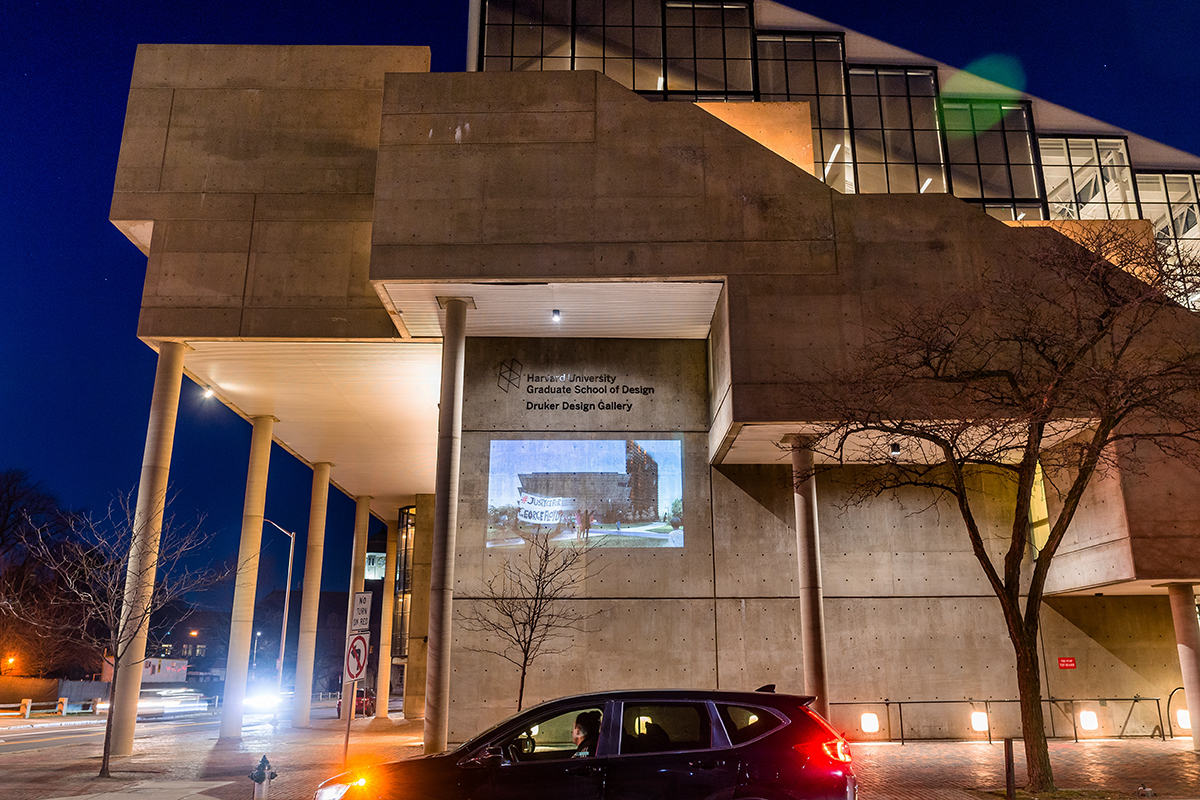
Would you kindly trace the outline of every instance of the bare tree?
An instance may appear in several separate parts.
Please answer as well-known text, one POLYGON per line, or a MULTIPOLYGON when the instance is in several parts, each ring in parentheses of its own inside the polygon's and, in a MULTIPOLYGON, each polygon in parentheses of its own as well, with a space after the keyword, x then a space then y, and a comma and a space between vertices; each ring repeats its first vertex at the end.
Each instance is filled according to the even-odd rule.
POLYGON ((849 368, 824 370, 816 379, 797 381, 801 399, 819 420, 806 443, 829 462, 867 464, 869 468, 837 471, 850 505, 910 486, 930 490, 931 505, 946 497, 959 511, 973 552, 1000 605, 1014 653, 1030 791, 1052 790, 1054 785, 1044 728, 1037 644, 1042 599, 1051 564, 1093 477, 1107 469, 1139 470, 1153 459, 1177 459, 1193 467, 1200 465, 1200 319, 1185 307, 1196 281, 1195 263, 1169 255, 1129 225, 1094 223, 1071 227, 1072 241, 1052 230, 1026 231, 1033 244, 1023 262, 984 274, 977 282, 893 315, 891 322, 871 332, 849 368), (1052 502, 1048 533, 1035 553, 1031 542, 1031 498, 1042 474, 1052 502), (992 510, 1001 503, 1004 528, 989 530, 981 507, 985 501, 992 510), (1002 497, 985 497, 980 487, 985 476, 1002 497))
POLYGON ((583 612, 575 604, 586 569, 586 556, 599 544, 580 542, 556 545, 548 534, 522 535, 528 546, 519 552, 508 553, 505 562, 485 583, 483 591, 467 611, 458 613, 459 624, 466 630, 487 635, 489 644, 465 649, 496 655, 513 664, 520 670, 517 710, 522 708, 528 670, 535 660, 543 656, 563 653, 570 647, 575 633, 587 632, 586 622, 601 612, 583 612))
MULTIPOLYGON (((130 571, 128 555, 134 536, 134 496, 130 493, 118 495, 102 517, 80 516, 73 520, 69 536, 60 540, 34 535, 28 543, 30 569, 11 575, 6 573, 0 583, 0 613, 21 620, 40 636, 72 642, 113 659, 113 674, 110 689, 110 709, 115 707, 118 669, 140 666, 140 662, 122 664, 122 659, 130 649, 134 638, 126 633, 155 623, 156 612, 168 605, 177 605, 225 579, 229 571, 201 561, 212 537, 202 530, 203 518, 181 527, 165 519, 159 544, 156 575, 140 576, 130 571), (126 585, 146 580, 154 586, 148 605, 131 613, 125 602, 126 585)), ((110 777, 110 751, 113 713, 108 715, 99 777, 110 777)))

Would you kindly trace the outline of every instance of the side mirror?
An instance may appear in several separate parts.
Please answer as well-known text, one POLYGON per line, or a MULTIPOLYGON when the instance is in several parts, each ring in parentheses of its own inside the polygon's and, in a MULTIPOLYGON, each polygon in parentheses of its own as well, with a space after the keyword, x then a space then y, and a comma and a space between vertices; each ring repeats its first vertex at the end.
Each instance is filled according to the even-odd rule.
POLYGON ((502 748, 498 746, 488 746, 481 753, 463 763, 465 767, 493 767, 503 765, 504 759, 502 748))

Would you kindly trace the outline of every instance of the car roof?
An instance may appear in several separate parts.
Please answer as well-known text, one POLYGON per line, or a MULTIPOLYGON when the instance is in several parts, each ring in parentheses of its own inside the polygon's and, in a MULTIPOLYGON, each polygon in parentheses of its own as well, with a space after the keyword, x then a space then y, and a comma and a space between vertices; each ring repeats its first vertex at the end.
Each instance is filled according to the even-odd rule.
POLYGON ((791 705, 808 705, 815 699, 811 696, 783 694, 767 691, 710 690, 686 689, 646 689, 632 690, 626 689, 566 696, 545 702, 536 707, 591 701, 603 702, 611 700, 618 701, 663 700, 688 700, 724 702, 740 702, 764 705, 775 705, 781 703, 791 705))

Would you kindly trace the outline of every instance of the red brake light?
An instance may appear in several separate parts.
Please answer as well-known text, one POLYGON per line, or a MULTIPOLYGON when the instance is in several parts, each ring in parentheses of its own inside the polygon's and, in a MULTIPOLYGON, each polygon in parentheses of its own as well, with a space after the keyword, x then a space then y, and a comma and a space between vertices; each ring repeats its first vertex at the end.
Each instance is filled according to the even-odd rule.
POLYGON ((836 738, 825 740, 814 740, 794 745, 793 749, 800 754, 810 757, 824 758, 835 762, 850 763, 852 758, 848 743, 842 738, 835 734, 836 738))
POLYGON ((848 763, 851 761, 851 755, 848 743, 843 739, 839 738, 837 740, 825 742, 823 748, 827 755, 833 760, 848 763))

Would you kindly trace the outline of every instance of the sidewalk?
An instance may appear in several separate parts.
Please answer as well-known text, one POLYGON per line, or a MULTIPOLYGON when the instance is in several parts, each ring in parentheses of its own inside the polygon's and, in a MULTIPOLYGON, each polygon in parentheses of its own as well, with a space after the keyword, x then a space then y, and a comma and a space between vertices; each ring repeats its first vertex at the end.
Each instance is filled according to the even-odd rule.
MULTIPOLYGON (((48 800, 59 798, 100 800, 248 800, 253 790, 247 775, 265 753, 280 776, 271 788, 271 800, 310 800, 318 783, 341 771, 344 720, 314 720, 311 729, 294 729, 285 723, 275 727, 265 720, 248 722, 237 746, 216 745, 217 729, 168 733, 149 725, 141 727, 133 757, 113 760, 113 780, 96 779, 100 758, 100 741, 0 755, 0 796, 7 800, 48 800)), ((982 800, 977 792, 1004 792, 1004 745, 969 742, 911 742, 907 744, 853 744, 852 749, 862 800, 982 800)), ((1132 797, 1140 785, 1149 786, 1159 797, 1200 799, 1200 756, 1192 752, 1190 737, 1171 740, 1106 740, 1051 742, 1051 758, 1059 788, 1107 790, 1114 796, 1132 797)), ((422 720, 357 720, 351 728, 351 764, 393 760, 421 753, 422 720)), ((1025 781, 1023 750, 1016 742, 1017 786, 1025 781)), ((12 726, 0 724, 0 738, 12 726)), ((37 726, 54 728, 55 722, 42 722, 37 726)))
MULTIPOLYGON (((131 757, 112 760, 112 780, 98 779, 102 740, 0 755, 0 796, 7 800, 48 800, 59 798, 99 800, 248 800, 254 787, 247 775, 265 754, 279 776, 271 788, 271 800, 311 800, 317 784, 341 771, 345 720, 314 720, 309 729, 293 729, 285 722, 274 727, 265 718, 244 725, 242 740, 234 746, 218 745, 216 728, 169 733, 150 724, 140 727, 131 757)), ((392 760, 420 754, 423 721, 390 720, 357 720, 351 725, 350 764, 392 760)), ((58 721, 38 724, 38 728, 62 727, 58 721)), ((0 726, 0 734, 14 726, 0 726)))

